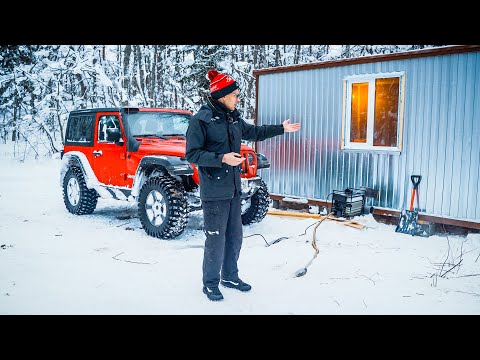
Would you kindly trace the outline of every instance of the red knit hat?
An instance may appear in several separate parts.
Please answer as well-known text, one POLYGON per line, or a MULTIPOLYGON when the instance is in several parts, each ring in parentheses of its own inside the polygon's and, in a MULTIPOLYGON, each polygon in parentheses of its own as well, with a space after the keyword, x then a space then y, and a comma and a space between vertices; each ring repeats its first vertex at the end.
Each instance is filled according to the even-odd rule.
POLYGON ((208 70, 207 77, 210 81, 210 91, 212 98, 217 99, 229 94, 239 87, 235 80, 231 77, 227 75, 220 73, 215 70, 208 70))

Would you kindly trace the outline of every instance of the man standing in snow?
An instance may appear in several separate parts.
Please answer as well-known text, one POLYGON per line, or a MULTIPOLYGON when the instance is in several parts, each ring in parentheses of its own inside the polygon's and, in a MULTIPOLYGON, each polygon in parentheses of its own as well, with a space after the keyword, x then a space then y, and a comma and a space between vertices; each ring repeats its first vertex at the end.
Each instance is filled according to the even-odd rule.
POLYGON ((243 233, 241 215, 241 194, 240 165, 245 159, 240 156, 241 140, 260 141, 289 132, 299 131, 300 123, 291 124, 289 118, 280 125, 272 125, 254 126, 244 121, 236 107, 240 96, 239 87, 233 78, 214 70, 209 70, 207 76, 210 81, 210 96, 207 101, 191 119, 186 136, 186 160, 197 165, 200 179, 200 196, 202 203, 204 222, 204 230, 206 237, 203 262, 203 291, 209 299, 215 301, 222 300, 223 296, 219 289, 219 284, 245 292, 250 290, 251 286, 239 278, 237 263, 242 245, 243 233))

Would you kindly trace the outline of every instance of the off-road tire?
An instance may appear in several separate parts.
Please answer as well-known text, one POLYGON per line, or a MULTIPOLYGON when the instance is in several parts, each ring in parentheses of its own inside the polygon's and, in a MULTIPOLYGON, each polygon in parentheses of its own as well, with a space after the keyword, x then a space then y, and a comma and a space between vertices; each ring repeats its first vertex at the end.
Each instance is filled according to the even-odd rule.
POLYGON ((145 182, 140 191, 138 199, 138 214, 142 226, 148 235, 159 238, 166 239, 172 239, 178 236, 185 230, 188 220, 188 205, 186 193, 183 184, 170 176, 157 176, 149 179, 145 182), (157 218, 164 221, 154 225, 149 218, 155 223, 157 218), (159 212, 165 215, 155 214, 159 212))
POLYGON ((63 180, 63 197, 66 208, 72 214, 79 215, 92 214, 96 207, 98 200, 98 194, 96 190, 87 188, 85 179, 80 168, 72 165, 66 173, 63 180))
POLYGON ((246 225, 257 222, 261 222, 267 214, 268 209, 270 205, 270 199, 268 190, 267 186, 262 179, 261 185, 253 195, 250 199, 250 207, 242 215, 242 224, 246 225))

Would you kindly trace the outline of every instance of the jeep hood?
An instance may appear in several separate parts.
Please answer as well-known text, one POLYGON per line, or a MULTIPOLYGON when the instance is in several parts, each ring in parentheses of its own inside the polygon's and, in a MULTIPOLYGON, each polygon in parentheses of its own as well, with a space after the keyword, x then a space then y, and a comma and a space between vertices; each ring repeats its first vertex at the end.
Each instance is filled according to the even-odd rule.
POLYGON ((169 139, 167 140, 155 138, 136 138, 140 143, 138 150, 138 152, 147 155, 169 155, 183 157, 185 154, 186 146, 186 142, 184 139, 176 138, 169 139))
MULTIPOLYGON (((147 155, 166 155, 177 156, 181 157, 185 156, 186 146, 186 140, 184 139, 175 137, 167 140, 155 138, 136 138, 140 143, 138 150, 138 152, 147 155)), ((241 147, 241 152, 250 151, 254 150, 249 146, 242 144, 241 147)))

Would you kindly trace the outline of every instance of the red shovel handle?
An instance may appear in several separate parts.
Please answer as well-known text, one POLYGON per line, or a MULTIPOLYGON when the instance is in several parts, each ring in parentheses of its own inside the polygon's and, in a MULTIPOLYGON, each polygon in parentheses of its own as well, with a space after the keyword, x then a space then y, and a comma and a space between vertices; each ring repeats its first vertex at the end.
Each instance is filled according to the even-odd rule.
POLYGON ((415 198, 415 194, 417 190, 418 189, 414 187, 412 191, 412 194, 410 206, 410 211, 413 211, 414 200, 415 198))

